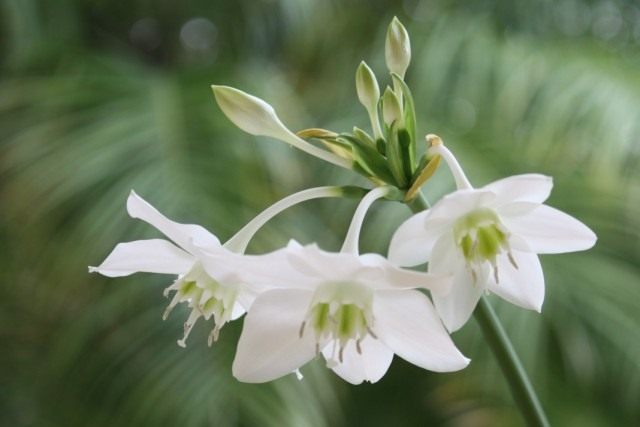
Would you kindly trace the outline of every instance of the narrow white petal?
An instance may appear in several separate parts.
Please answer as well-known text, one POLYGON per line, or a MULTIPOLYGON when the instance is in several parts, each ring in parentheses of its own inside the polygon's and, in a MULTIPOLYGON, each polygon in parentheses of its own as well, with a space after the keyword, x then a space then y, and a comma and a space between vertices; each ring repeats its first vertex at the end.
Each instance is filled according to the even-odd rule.
POLYGON ((449 274, 434 274, 406 269, 396 267, 385 258, 378 254, 360 254, 359 259, 361 266, 353 275, 354 280, 366 283, 370 286, 379 289, 401 289, 422 288, 431 290, 440 293, 447 293, 451 285, 451 278, 449 274))
POLYGON ((433 245, 438 236, 436 233, 427 233, 425 221, 430 212, 427 210, 414 215, 401 224, 392 237, 388 253, 389 260, 393 263, 402 266, 410 267, 425 263, 429 259, 433 245))
POLYGON ((303 322, 313 295, 311 291, 292 289, 277 289, 263 293, 254 302, 244 321, 244 327, 238 343, 236 355, 232 367, 233 375, 239 380, 244 382, 255 383, 267 382, 288 374, 310 361, 315 355, 315 336, 309 329, 300 338, 300 328, 303 322))
POLYGON ((199 225, 177 223, 167 218, 151 205, 132 191, 127 201, 127 208, 128 212, 131 217, 140 219, 148 223, 156 228, 181 247, 189 252, 193 252, 193 247, 192 240, 198 240, 200 246, 205 245, 215 247, 221 245, 215 236, 199 225))
POLYGON ((567 214, 554 208, 544 205, 540 205, 528 214, 514 217, 504 217, 504 224, 510 232, 526 241, 532 252, 546 254, 561 253, 585 250, 591 248, 595 243, 597 238, 594 232, 581 222, 567 214))
POLYGON ((142 272, 183 275, 192 267, 195 261, 194 257, 166 240, 158 239, 141 240, 123 243, 119 243, 107 257, 99 267, 89 267, 89 272, 97 272, 105 276, 114 277, 126 276, 138 272, 142 272))
POLYGON ((437 243, 434 249, 434 255, 429 264, 429 271, 434 273, 443 274, 447 273, 453 275, 451 290, 446 294, 432 292, 433 301, 437 311, 448 330, 453 332, 461 328, 470 318, 484 289, 488 274, 487 268, 477 268, 475 272, 476 276, 475 281, 470 269, 466 266, 462 255, 457 252, 452 236, 446 234, 437 243))
POLYGON ((417 290, 401 290, 399 291, 378 291, 374 299, 373 312, 375 320, 373 327, 379 338, 399 356, 411 363, 428 370, 439 372, 447 372, 460 370, 468 365, 469 360, 461 354, 446 331, 428 298, 417 290))
POLYGON ((500 205, 516 201, 522 201, 539 203, 543 203, 550 195, 553 185, 553 181, 551 177, 539 174, 522 174, 501 179, 493 182, 483 187, 482 190, 488 190, 496 193, 497 197, 494 203, 500 205))
MULTIPOLYGON (((368 335, 360 344, 361 353, 358 353, 356 343, 353 341, 348 342, 343 351, 343 361, 339 362, 332 368, 335 373, 348 382, 355 385, 360 384, 365 381, 374 383, 380 380, 388 370, 393 358, 393 351, 380 341, 368 335)), ((322 351, 326 359, 331 359, 334 355, 331 343, 322 351)))
POLYGON ((504 299, 523 308, 533 310, 540 312, 544 300, 545 288, 543 273, 537 254, 518 251, 513 251, 512 256, 518 268, 516 269, 509 260, 506 254, 500 255, 497 260, 498 272, 498 282, 497 284, 492 276, 489 280, 489 290, 504 299))

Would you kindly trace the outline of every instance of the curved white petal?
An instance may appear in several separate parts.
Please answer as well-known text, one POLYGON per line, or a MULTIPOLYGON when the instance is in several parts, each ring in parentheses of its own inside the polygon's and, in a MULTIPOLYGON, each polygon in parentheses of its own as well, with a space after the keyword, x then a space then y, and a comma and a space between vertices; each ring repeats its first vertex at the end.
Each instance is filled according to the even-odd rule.
POLYGON ((215 247, 220 246, 219 240, 212 234, 204 228, 198 225, 177 223, 167 218, 151 205, 133 191, 132 190, 127 202, 127 208, 128 212, 131 217, 143 220, 156 228, 181 247, 189 252, 194 252, 194 246, 191 240, 197 240, 199 246, 208 246, 215 247))
MULTIPOLYGON (((331 361, 337 364, 331 368, 335 373, 348 382, 355 385, 360 384, 365 381, 374 383, 380 380, 388 370, 393 358, 393 351, 379 340, 375 339, 368 335, 364 338, 360 344, 361 353, 358 353, 356 345, 354 341, 348 342, 343 351, 343 358, 342 362, 336 361, 331 361)), ((335 357, 334 352, 333 345, 329 344, 322 352, 326 360, 331 360, 335 357)))
POLYGON ((425 220, 429 214, 429 210, 413 215, 401 224, 392 237, 389 248, 388 253, 389 260, 393 263, 402 266, 410 267, 425 263, 429 258, 434 243, 438 236, 434 233, 426 233, 425 220))
POLYGON ((233 375, 239 380, 244 382, 255 383, 267 382, 291 373, 312 359, 315 355, 315 338, 313 332, 308 330, 300 338, 300 328, 303 322, 313 295, 310 291, 294 289, 276 289, 261 294, 254 302, 244 321, 244 327, 238 343, 236 355, 232 367, 233 375))
POLYGON ((473 210, 490 205, 494 202, 497 196, 493 192, 484 190, 465 189, 458 190, 445 196, 434 205, 430 210, 430 214, 426 219, 426 230, 430 231, 442 228, 447 228, 460 217, 473 210))
POLYGON ((585 250, 591 248, 597 240, 595 233, 578 220, 563 212, 546 205, 540 205, 528 214, 515 217, 504 217, 503 222, 510 232, 526 241, 532 252, 545 254, 561 253, 585 250))
POLYGON ((469 360, 461 354, 446 331, 428 298, 417 290, 400 290, 398 291, 378 291, 375 296, 373 306, 374 322, 373 329, 380 339, 398 355, 409 362, 428 370, 439 372, 448 372, 462 369, 468 365, 469 360))
POLYGON ((511 264, 506 254, 502 254, 497 259, 498 275, 499 282, 497 284, 492 276, 489 280, 489 290, 495 294, 508 301, 523 308, 533 310, 540 312, 544 300, 545 288, 543 272, 540 262, 536 254, 517 251, 513 251, 512 255, 518 267, 517 269, 511 264))
POLYGON ((512 176, 495 181, 483 187, 482 190, 488 190, 496 193, 497 197, 494 203, 500 205, 516 201, 522 201, 539 203, 543 203, 550 195, 553 185, 553 181, 552 177, 539 174, 524 174, 520 175, 512 176))
MULTIPOLYGON (((433 274, 400 268, 394 265, 381 255, 373 253, 358 256, 357 260, 359 264, 357 270, 351 274, 351 278, 357 282, 366 283, 367 285, 377 289, 403 289, 420 288, 429 289, 439 292, 448 292, 449 288, 451 284, 449 275, 433 274)), ((336 277, 335 280, 340 280, 340 277, 336 277)), ((328 264, 327 268, 332 268, 328 264)))
POLYGON ((126 276, 138 272, 173 274, 179 275, 188 272, 195 262, 194 257, 166 240, 158 239, 150 239, 119 243, 101 264, 97 267, 89 267, 89 272, 97 272, 108 277, 117 277, 126 276))
POLYGON ((453 237, 449 235, 441 236, 434 249, 434 256, 429 264, 429 272, 442 274, 448 273, 453 275, 451 290, 446 294, 432 292, 433 303, 444 324, 451 333, 460 329, 469 319, 474 310, 476 305, 484 290, 488 274, 487 268, 477 268, 475 281, 471 272, 465 264, 464 259, 458 252, 453 242, 453 237))

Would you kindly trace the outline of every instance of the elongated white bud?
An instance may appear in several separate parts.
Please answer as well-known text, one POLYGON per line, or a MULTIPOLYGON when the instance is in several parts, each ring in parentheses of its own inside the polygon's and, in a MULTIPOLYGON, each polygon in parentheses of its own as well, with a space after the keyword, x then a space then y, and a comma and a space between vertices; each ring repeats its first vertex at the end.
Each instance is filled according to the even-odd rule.
POLYGON ((380 92, 377 80, 374 73, 366 63, 363 60, 358 67, 356 74, 356 88, 359 100, 366 109, 370 119, 374 136, 377 139, 382 137, 382 132, 379 121, 378 108, 378 101, 380 96, 380 92))
POLYGON ((252 135, 270 137, 284 141, 299 149, 324 160, 351 170, 351 162, 331 153, 321 149, 303 140, 292 132, 281 122, 272 106, 261 99, 232 87, 212 85, 213 93, 218 104, 226 116, 239 128, 252 135))
POLYGON ((395 16, 388 28, 385 46, 385 57, 387 66, 390 72, 398 74, 403 79, 411 59, 411 51, 409 35, 402 23, 395 16))
POLYGON ((378 100, 380 96, 380 92, 377 80, 374 73, 366 63, 363 60, 358 67, 356 73, 356 84, 357 94, 360 101, 365 108, 370 111, 376 108, 378 100))
POLYGON ((382 109, 384 122, 389 126, 394 122, 401 123, 403 114, 399 99, 391 88, 387 87, 383 95, 382 102, 382 109))

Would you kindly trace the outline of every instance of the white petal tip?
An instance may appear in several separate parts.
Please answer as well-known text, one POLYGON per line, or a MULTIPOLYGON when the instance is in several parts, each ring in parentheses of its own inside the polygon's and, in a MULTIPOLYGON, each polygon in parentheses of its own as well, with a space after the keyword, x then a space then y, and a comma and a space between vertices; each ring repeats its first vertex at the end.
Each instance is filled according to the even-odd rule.
POLYGON ((295 370, 294 373, 298 381, 299 379, 299 381, 303 380, 304 377, 300 370, 298 369, 299 370, 295 370))
POLYGON ((177 341, 177 345, 181 347, 182 348, 186 348, 186 344, 184 340, 183 341, 182 339, 177 341))
POLYGON ((88 272, 91 273, 99 273, 99 268, 97 267, 89 266, 88 268, 88 272))

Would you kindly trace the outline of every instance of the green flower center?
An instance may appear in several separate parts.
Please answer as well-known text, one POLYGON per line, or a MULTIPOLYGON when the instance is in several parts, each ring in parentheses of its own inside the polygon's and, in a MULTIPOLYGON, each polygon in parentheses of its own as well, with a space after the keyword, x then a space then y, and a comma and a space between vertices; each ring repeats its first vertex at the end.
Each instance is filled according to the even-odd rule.
POLYGON ((218 339, 220 330, 231 318, 238 294, 236 286, 225 286, 208 276, 200 264, 196 263, 188 273, 178 279, 163 292, 166 297, 172 291, 176 291, 163 316, 164 321, 176 305, 185 301, 192 310, 184 326, 184 334, 182 339, 178 341, 178 345, 185 347, 185 342, 197 320, 202 316, 208 321, 212 316, 215 324, 208 338, 208 346, 218 339))
POLYGON ((344 282, 322 284, 316 291, 306 317, 301 325, 299 335, 303 336, 307 328, 313 329, 316 339, 316 353, 320 352, 320 342, 334 341, 333 356, 329 362, 343 361, 344 348, 350 341, 354 341, 358 353, 362 353, 361 342, 367 335, 377 338, 371 328, 373 323, 372 308, 373 293, 370 289, 356 283, 344 282))
POLYGON ((480 208, 466 214, 456 221, 453 227, 455 243, 461 251, 471 272, 475 284, 477 280, 476 267, 488 261, 493 269, 495 281, 499 282, 498 268, 496 262, 497 256, 506 251, 511 264, 517 269, 517 265, 512 255, 509 244, 509 232, 500 221, 498 216, 493 210, 486 208, 480 208))

